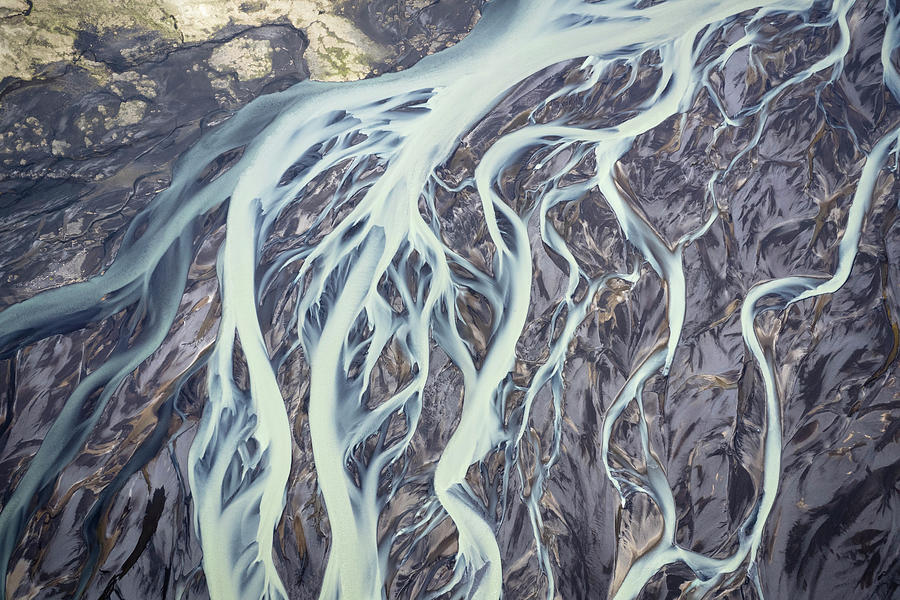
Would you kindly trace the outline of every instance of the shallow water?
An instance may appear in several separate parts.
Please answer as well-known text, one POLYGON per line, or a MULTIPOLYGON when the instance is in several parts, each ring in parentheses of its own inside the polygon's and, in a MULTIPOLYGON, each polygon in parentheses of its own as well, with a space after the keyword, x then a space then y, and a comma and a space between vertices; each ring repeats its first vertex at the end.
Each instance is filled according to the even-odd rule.
POLYGON ((354 83, 304 82, 258 99, 209 130, 176 161, 169 184, 133 219, 92 278, 37 293, 0 311, 4 398, 1 466, 10 482, 0 513, 0 564, 7 566, 7 598, 522 598, 893 598, 898 592, 898 383, 898 154, 900 150, 900 10, 893 2, 729 1, 608 2, 493 0, 467 38, 404 69, 354 83))

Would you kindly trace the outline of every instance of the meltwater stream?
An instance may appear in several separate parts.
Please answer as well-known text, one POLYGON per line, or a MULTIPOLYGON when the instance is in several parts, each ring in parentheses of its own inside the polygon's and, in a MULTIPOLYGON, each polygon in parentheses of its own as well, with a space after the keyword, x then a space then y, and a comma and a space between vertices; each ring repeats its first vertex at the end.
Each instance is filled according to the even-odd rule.
MULTIPOLYGON (((221 206, 228 212, 216 267, 221 310, 215 342, 169 394, 197 372, 205 372, 208 399, 185 463, 207 592, 215 600, 294 597, 296 589, 317 589, 321 600, 399 597, 495 599, 527 597, 508 589, 507 574, 530 568, 539 573, 529 598, 636 598, 667 569, 682 568, 679 597, 708 598, 740 588, 764 598, 767 585, 759 567, 784 470, 784 404, 790 401, 772 328, 798 305, 821 308, 850 278, 873 203, 889 189, 900 151, 900 80, 895 49, 900 45, 900 9, 895 3, 795 0, 540 1, 492 0, 468 38, 406 70, 352 83, 305 82, 255 101, 205 136, 177 162, 172 181, 131 224, 110 267, 90 280, 43 292, 0 313, 0 347, 6 357, 42 339, 123 315, 108 359, 78 382, 0 511, 0 562, 5 572, 36 511, 77 456, 122 382, 165 343, 185 293, 201 221, 221 206), (745 509, 723 525, 728 543, 703 550, 680 541, 679 522, 691 507, 675 492, 656 433, 661 415, 645 406, 649 387, 657 398, 676 366, 693 306, 688 251, 713 230, 735 228, 728 210, 766 142, 766 132, 779 104, 804 85, 816 100, 805 107, 850 142, 862 168, 840 195, 845 211, 828 269, 758 274, 722 318, 738 318, 749 378, 761 382, 760 422, 753 435, 758 461, 745 466, 754 482, 745 509), (650 345, 635 350, 615 393, 602 407, 586 468, 600 475, 586 496, 612 492, 620 501, 619 520, 641 501, 652 530, 636 551, 617 556, 614 571, 591 576, 606 587, 572 592, 548 518, 561 512, 548 490, 564 453, 568 413, 584 403, 572 390, 572 349, 604 304, 656 280, 663 321, 646 327, 650 345), (277 565, 273 549, 293 479, 295 429, 280 375, 300 354, 305 362, 308 429, 317 486, 327 517, 327 562, 319 582, 301 578, 277 565), (701 104, 710 164, 702 174, 700 205, 679 232, 656 226, 643 207, 625 164, 636 142, 663 130, 676 151, 701 104), (881 24, 877 61, 889 107, 868 126, 828 111, 828 95, 843 73, 857 10, 881 24), (609 236, 621 231, 625 261, 597 265, 560 230, 567 211, 589 202, 611 212, 609 236), (460 392, 462 399, 433 458, 412 464, 423 413, 460 392), (514 504, 523 507, 532 547, 522 561, 512 560, 499 533, 514 504), (525 107, 480 148, 471 132, 492 126, 489 116, 512 97, 525 107), (765 65, 765 51, 805 36, 825 36, 822 47, 765 65), (559 288, 536 297, 535 280, 553 265, 561 271, 559 288), (481 220, 447 230, 460 197, 481 220), (527 337, 540 302, 549 316, 540 342, 527 337), (284 340, 270 334, 275 312, 290 314, 284 340), (448 528, 450 543, 437 547, 428 540, 448 528), (755 92, 740 96, 732 85, 743 78, 755 92)), ((96 523, 123 483, 115 480, 99 495, 84 528, 88 548, 97 548, 96 523)), ((85 597, 98 574, 98 552, 89 552, 72 594, 85 597)), ((135 453, 129 476, 153 457, 135 453)), ((673 388, 666 411, 679 412, 679 393, 673 388)), ((619 522, 598 534, 613 537, 628 528, 619 522)), ((599 251, 609 240, 596 238, 587 245, 599 251)))

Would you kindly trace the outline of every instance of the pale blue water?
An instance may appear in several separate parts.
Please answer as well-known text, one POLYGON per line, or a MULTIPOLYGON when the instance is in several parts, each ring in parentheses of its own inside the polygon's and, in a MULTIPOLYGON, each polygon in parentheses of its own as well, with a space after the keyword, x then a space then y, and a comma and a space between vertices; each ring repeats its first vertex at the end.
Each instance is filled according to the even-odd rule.
MULTIPOLYGON (((0 345, 8 352, 129 309, 107 361, 79 380, 0 513, 0 562, 7 570, 36 504, 81 450, 121 382, 164 344, 177 317, 192 263, 198 219, 219 205, 228 207, 216 270, 221 311, 214 346, 197 361, 205 370, 207 399, 184 466, 208 594, 214 600, 291 597, 296 585, 317 588, 321 600, 399 597, 495 599, 524 597, 508 581, 524 568, 537 574, 530 598, 634 597, 674 564, 687 568, 685 580, 666 597, 712 597, 734 585, 767 596, 758 560, 771 530, 784 471, 785 407, 792 397, 767 319, 786 319, 795 304, 810 309, 840 290, 851 276, 873 203, 886 193, 885 173, 898 160, 900 81, 894 55, 900 29, 897 6, 871 5, 885 13, 879 61, 890 108, 856 145, 862 164, 845 195, 836 252, 827 272, 804 269, 746 279, 731 311, 746 353, 743 365, 761 385, 751 491, 744 510, 709 526, 727 531, 729 542, 704 552, 678 540, 679 521, 689 508, 677 494, 657 433, 662 415, 644 404, 682 364, 678 359, 702 283, 690 275, 698 241, 723 228, 749 161, 780 160, 768 147, 768 126, 793 89, 813 89, 810 110, 827 112, 823 99, 844 71, 850 50, 853 1, 671 0, 662 3, 493 0, 468 38, 404 71, 352 83, 304 83, 256 101, 209 134, 179 160, 171 185, 136 219, 108 270, 88 281, 47 291, 0 312, 0 345), (571 370, 572 353, 605 298, 640 285, 655 280, 659 321, 596 415, 595 461, 579 457, 597 487, 572 482, 586 495, 612 495, 624 509, 642 495, 650 508, 643 519, 653 535, 627 541, 603 590, 584 586, 574 597, 548 517, 560 514, 560 488, 548 496, 564 455, 575 450, 564 439, 578 374, 571 370), (623 162, 639 140, 665 127, 686 131, 698 102, 706 102, 707 147, 732 135, 739 140, 730 155, 712 158, 700 181, 701 203, 674 231, 664 231, 624 184, 623 162), (327 515, 327 559, 319 581, 288 582, 272 551, 296 475, 295 424, 278 372, 298 352, 308 366, 306 420, 317 489, 327 515), (595 269, 584 261, 585 250, 559 230, 558 212, 593 196, 609 211, 628 251, 620 269, 595 269), (729 72, 737 56, 750 63, 772 37, 796 42, 829 31, 828 50, 785 65, 756 93, 742 97, 726 87, 751 71, 729 72), (524 81, 536 89, 517 123, 493 138, 459 179, 447 182, 448 166, 468 135, 524 81), (417 551, 443 528, 451 531, 444 576, 397 591, 396 572, 432 568, 417 551), (545 251, 559 270, 542 342, 524 336, 535 317, 536 281, 549 268, 545 251), (443 439, 419 442, 421 421, 431 402, 461 399, 443 439), (520 565, 501 531, 512 503, 525 509, 514 526, 529 533, 531 548, 520 565), (447 230, 446 196, 467 197, 480 221, 461 232, 447 230), (210 182, 198 181, 211 160, 246 144, 239 161, 210 182), (280 307, 289 322, 272 329, 273 308, 263 308, 273 286, 292 300, 280 307), (509 174, 524 168, 534 179, 510 191, 509 174), (435 386, 438 369, 454 369, 456 383, 435 386), (612 107, 599 119, 584 108, 594 101, 612 107), (524 368, 522 339, 539 357, 524 368), (394 380, 382 385, 387 355, 393 363, 394 380), (420 442, 437 448, 426 461, 418 458, 420 442), (288 231, 290 241, 274 250, 270 240, 288 231), (616 440, 623 427, 635 427, 628 443, 616 440), (619 89, 590 94, 618 77, 619 89), (556 77, 548 93, 537 84, 556 77)), ((672 422, 702 421, 707 415, 679 406, 679 391, 669 387, 672 422)), ((94 575, 86 570, 78 578, 77 595, 88 591, 94 575)), ((612 526, 597 535, 616 537, 612 526)))

